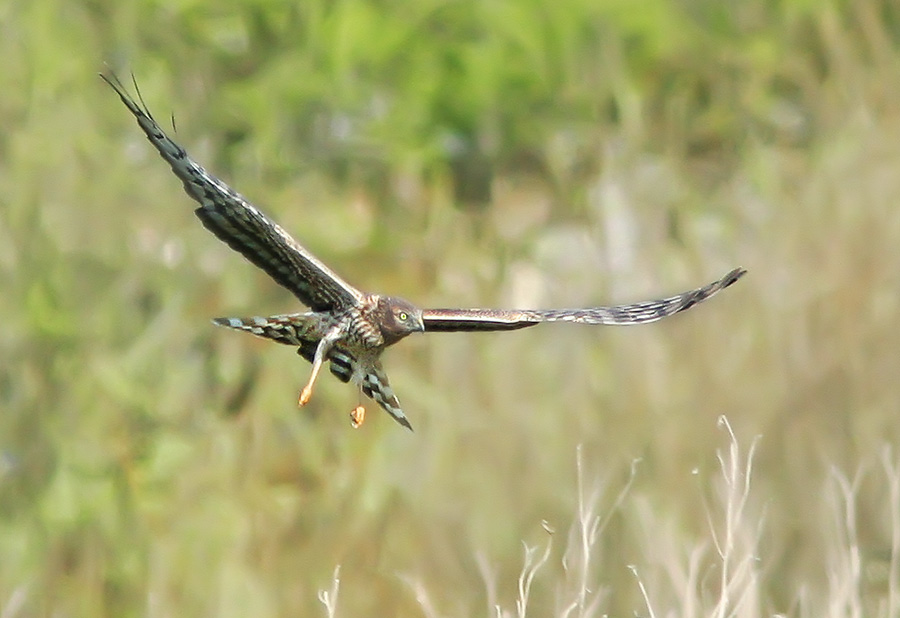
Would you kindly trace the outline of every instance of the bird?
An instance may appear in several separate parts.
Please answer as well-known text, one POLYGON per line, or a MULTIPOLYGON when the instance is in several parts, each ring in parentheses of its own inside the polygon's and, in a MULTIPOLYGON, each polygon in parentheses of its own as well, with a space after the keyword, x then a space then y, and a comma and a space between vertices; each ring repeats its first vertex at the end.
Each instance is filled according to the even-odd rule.
MULTIPOLYGON (((114 73, 99 75, 111 87, 136 120, 143 133, 180 180, 187 195, 200 204, 194 212, 207 229, 290 292, 311 311, 261 317, 218 317, 212 323, 295 347, 299 355, 312 364, 312 371, 297 400, 301 407, 309 402, 320 370, 327 363, 332 374, 344 383, 351 382, 409 431, 413 430, 389 381, 381 361, 383 351, 411 334, 425 332, 475 332, 516 330, 550 322, 567 322, 592 325, 621 325, 647 323, 687 310, 733 284, 747 272, 737 267, 710 284, 669 297, 630 304, 571 309, 523 309, 439 308, 423 309, 400 297, 362 292, 343 279, 234 189, 207 171, 161 128, 144 102, 133 74, 134 98, 114 73)), ((365 407, 360 403, 350 413, 351 426, 359 427, 365 419, 365 407)))

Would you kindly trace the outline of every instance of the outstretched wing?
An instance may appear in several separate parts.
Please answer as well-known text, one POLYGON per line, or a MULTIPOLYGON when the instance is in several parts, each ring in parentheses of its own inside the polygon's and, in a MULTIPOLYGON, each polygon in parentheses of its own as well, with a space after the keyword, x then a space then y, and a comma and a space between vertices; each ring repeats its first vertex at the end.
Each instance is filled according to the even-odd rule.
POLYGON ((363 296, 361 292, 348 284, 299 244, 285 231, 248 202, 242 196, 191 159, 183 148, 169 138, 152 116, 147 107, 130 96, 119 79, 114 74, 106 75, 100 74, 101 78, 112 87, 133 115, 151 143, 182 181, 187 194, 201 205, 195 212, 205 227, 292 293, 302 302, 317 312, 360 303, 363 296))
POLYGON ((546 322, 562 321, 589 324, 634 324, 651 322, 685 310, 709 298, 735 282, 747 272, 743 268, 736 268, 720 279, 703 287, 667 298, 624 305, 577 309, 543 310, 444 309, 427 309, 422 312, 426 332, 482 331, 514 330, 546 322))

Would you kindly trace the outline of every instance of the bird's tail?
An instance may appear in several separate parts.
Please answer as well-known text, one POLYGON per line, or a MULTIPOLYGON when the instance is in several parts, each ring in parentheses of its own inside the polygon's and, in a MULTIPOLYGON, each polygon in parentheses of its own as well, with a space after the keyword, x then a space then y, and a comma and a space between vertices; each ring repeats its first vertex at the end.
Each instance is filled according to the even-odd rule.
POLYGON ((289 314, 283 315, 264 317, 257 316, 240 318, 236 317, 220 317, 212 320, 214 324, 225 327, 250 333, 259 337, 266 338, 283 344, 300 346, 311 339, 308 335, 312 318, 306 314, 289 314))

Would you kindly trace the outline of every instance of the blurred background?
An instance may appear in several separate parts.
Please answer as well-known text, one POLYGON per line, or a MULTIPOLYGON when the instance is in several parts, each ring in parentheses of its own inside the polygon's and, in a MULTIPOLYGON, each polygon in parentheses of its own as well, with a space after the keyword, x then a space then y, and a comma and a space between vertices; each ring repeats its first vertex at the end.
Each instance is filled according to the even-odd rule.
POLYGON ((900 8, 879 0, 685 1, 555 0, 331 0, 208 2, 200 0, 12 2, 0 4, 0 495, 0 616, 897 616, 900 611, 900 299, 900 8), (247 196, 347 280, 365 290, 401 295, 422 306, 561 307, 636 301, 696 288, 741 265, 750 274, 711 301, 669 320, 629 329, 555 325, 501 334, 439 334, 411 337, 386 353, 384 363, 416 433, 406 432, 372 404, 360 430, 348 425, 356 391, 325 374, 306 409, 295 405, 310 368, 292 349, 212 326, 209 318, 301 311, 295 299, 201 227, 180 185, 97 72, 134 75, 149 108, 199 162, 247 196))

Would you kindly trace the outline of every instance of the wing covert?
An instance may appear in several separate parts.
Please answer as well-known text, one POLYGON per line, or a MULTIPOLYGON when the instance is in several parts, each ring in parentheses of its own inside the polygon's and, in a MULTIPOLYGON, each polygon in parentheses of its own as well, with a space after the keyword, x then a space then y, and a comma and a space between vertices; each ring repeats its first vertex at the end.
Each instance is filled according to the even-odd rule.
POLYGON ((426 332, 492 331, 515 330, 535 325, 543 321, 539 311, 517 310, 467 309, 457 309, 444 308, 440 309, 423 309, 423 320, 426 332))

